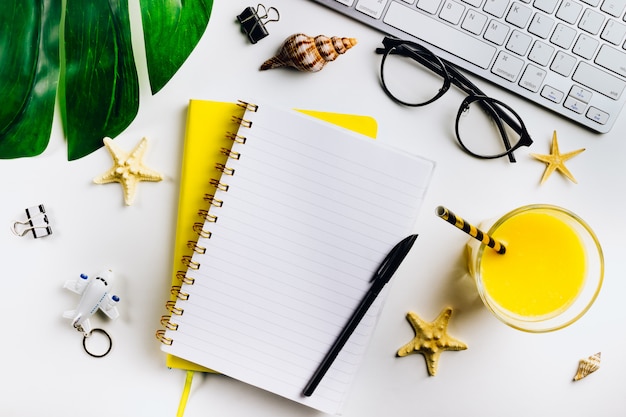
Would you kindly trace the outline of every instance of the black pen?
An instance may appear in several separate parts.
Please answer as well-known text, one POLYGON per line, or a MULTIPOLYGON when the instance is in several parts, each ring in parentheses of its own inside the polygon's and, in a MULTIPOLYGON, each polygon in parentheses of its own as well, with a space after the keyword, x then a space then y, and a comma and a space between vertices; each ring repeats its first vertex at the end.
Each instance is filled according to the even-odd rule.
POLYGON ((362 319, 383 288, 389 281, 410 250, 418 234, 414 234, 407 237, 394 246, 394 247, 385 258, 371 280, 372 285, 354 312, 306 386, 303 391, 303 396, 311 396, 343 347, 362 319))

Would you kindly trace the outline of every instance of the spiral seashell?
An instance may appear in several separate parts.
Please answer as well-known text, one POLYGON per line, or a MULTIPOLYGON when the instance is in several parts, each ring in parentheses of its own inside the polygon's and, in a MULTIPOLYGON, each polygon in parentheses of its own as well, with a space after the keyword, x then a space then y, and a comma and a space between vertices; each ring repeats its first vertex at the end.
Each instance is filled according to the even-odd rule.
POLYGON ((263 63, 259 70, 264 70, 286 66, 293 67, 301 71, 312 72, 320 71, 329 61, 334 61, 340 55, 357 44, 356 38, 336 37, 329 37, 322 35, 314 37, 299 33, 289 37, 284 41, 277 54, 263 63))
POLYGON ((600 368, 600 364, 601 352, 599 352, 585 359, 580 360, 577 372, 573 379, 577 381, 587 376, 595 371, 600 368))

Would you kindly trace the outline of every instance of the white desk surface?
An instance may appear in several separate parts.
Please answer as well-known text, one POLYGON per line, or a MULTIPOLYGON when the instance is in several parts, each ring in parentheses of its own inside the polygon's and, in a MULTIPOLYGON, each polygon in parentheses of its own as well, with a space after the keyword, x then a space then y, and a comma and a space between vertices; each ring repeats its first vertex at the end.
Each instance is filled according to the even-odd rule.
MULTIPOLYGON (((522 115, 536 144, 517 152, 518 162, 475 160, 459 150, 453 136, 453 120, 463 95, 454 89, 437 102, 421 109, 402 108, 388 100, 378 83, 379 56, 373 53, 384 35, 305 0, 274 0, 266 5, 280 10, 280 22, 268 24, 269 36, 253 46, 240 31, 235 17, 254 2, 216 0, 209 26, 198 47, 172 81, 156 97, 149 94, 141 37, 135 35, 134 46, 140 64, 141 102, 138 118, 115 141, 129 151, 144 136, 150 140, 145 164, 165 174, 162 183, 140 182, 134 205, 124 206, 119 184, 95 185, 91 180, 111 167, 111 160, 105 148, 74 162, 68 162, 59 119, 55 120, 51 142, 44 154, 33 158, 0 161, 0 220, 5 226, 0 235, 3 293, 2 392, 0 396, 0 413, 4 416, 175 416, 185 377, 184 371, 167 369, 155 335, 169 292, 182 144, 187 101, 191 98, 231 101, 241 98, 264 97, 282 106, 371 115, 379 121, 379 140, 436 160, 437 167, 415 230, 420 236, 395 278, 370 347, 344 409, 344 417, 429 416, 625 415, 626 409, 623 380, 626 369, 626 246, 624 237, 626 233, 626 113, 606 135, 597 135, 476 78, 486 93, 506 101, 522 115), (467 237, 435 216, 434 208, 441 203, 473 223, 529 203, 551 203, 570 209, 584 218, 595 230, 604 248, 606 270, 604 286, 594 306, 580 321, 565 329, 549 334, 529 334, 511 329, 490 315, 481 303, 470 279, 465 276, 463 247, 467 237), (62 288, 65 281, 82 273, 93 274, 110 267, 117 272, 121 317, 113 323, 96 317, 94 324, 108 330, 114 341, 113 351, 104 359, 92 359, 82 350, 82 338, 60 314, 76 305, 79 297, 62 288), (257 71, 260 64, 272 55, 285 38, 295 32, 356 37, 360 43, 317 75, 286 70, 257 71), (405 316, 411 310, 432 321, 446 305, 454 309, 448 332, 468 345, 468 350, 442 353, 437 376, 429 377, 421 354, 396 359, 395 351, 414 336, 405 316), (580 183, 575 184, 557 173, 540 187, 544 164, 530 157, 529 152, 548 153, 553 130, 557 130, 562 152, 586 147, 586 151, 566 164, 580 183), (24 207, 45 203, 55 233, 38 240, 12 235, 8 227, 23 215, 24 207), (602 351, 601 369, 582 381, 571 382, 580 358, 602 351)), ((185 416, 313 417, 320 413, 220 375, 195 375, 185 416)), ((131 1, 135 31, 139 26, 139 8, 131 1)))

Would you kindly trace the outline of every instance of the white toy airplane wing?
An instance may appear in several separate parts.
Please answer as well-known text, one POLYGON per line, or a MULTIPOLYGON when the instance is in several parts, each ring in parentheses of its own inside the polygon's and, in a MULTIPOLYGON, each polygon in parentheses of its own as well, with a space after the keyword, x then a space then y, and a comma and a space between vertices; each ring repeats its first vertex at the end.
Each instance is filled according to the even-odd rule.
POLYGON ((117 304, 120 300, 119 296, 107 294, 106 299, 101 302, 100 306, 100 310, 106 314, 110 319, 115 319, 120 315, 116 307, 117 304))
POLYGON ((69 280, 64 284, 64 288, 66 288, 75 293, 82 295, 87 285, 91 280, 87 275, 81 273, 80 279, 76 280, 69 280))

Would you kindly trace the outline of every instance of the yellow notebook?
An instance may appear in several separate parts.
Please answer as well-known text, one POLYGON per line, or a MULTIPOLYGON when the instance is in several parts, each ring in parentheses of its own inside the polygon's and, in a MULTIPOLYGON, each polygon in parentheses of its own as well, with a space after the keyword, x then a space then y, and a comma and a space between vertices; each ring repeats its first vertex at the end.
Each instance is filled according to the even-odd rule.
MULTIPOLYGON (((194 254, 194 243, 198 238, 198 233, 202 228, 211 203, 205 199, 205 195, 215 194, 215 186, 210 184, 209 179, 215 177, 215 164, 225 164, 228 157, 223 149, 231 149, 233 141, 226 136, 226 132, 236 133, 239 126, 232 118, 243 116, 245 109, 234 103, 199 100, 191 100, 189 104, 182 163, 173 265, 172 282, 173 293, 167 307, 171 311, 177 298, 176 291, 181 285, 187 269, 185 261, 194 254)), ((366 116, 303 110, 301 112, 370 137, 375 138, 377 133, 377 124, 374 118, 366 116)), ((170 368, 204 372, 213 372, 212 370, 169 354, 166 357, 166 366, 170 368)), ((164 316, 161 321, 167 326, 170 316, 164 316)))

